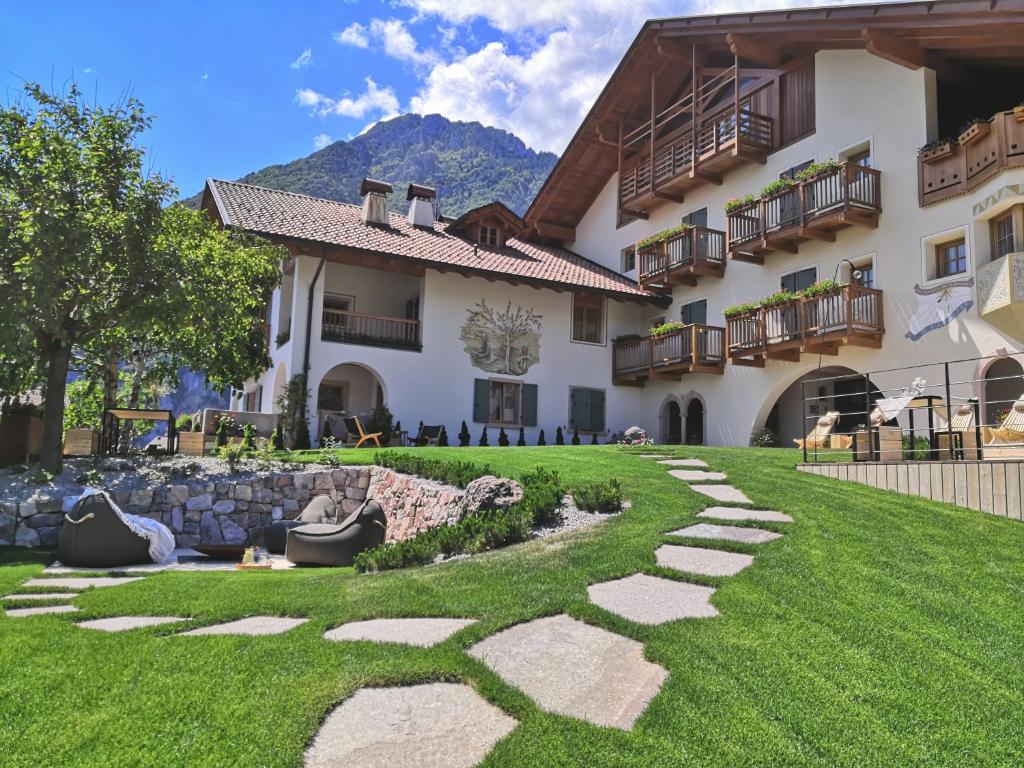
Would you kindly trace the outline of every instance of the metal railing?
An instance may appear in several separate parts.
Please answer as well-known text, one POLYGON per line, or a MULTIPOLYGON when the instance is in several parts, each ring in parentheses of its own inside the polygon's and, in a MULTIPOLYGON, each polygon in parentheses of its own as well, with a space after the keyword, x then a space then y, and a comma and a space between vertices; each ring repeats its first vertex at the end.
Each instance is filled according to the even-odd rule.
POLYGON ((339 310, 323 309, 321 340, 326 341, 417 350, 421 348, 419 322, 415 320, 365 314, 339 310))
POLYGON ((716 268, 725 267, 725 233, 720 231, 698 226, 694 226, 669 239, 643 249, 638 252, 639 266, 638 274, 641 283, 665 278, 675 269, 703 264, 716 268))

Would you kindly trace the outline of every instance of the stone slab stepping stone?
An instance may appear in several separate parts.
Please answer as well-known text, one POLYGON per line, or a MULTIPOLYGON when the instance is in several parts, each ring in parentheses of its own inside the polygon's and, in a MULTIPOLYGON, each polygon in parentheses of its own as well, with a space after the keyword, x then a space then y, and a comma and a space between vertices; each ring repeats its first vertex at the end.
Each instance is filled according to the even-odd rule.
POLYGON ((757 528, 716 525, 704 523, 699 523, 680 530, 670 532, 668 535, 683 536, 694 538, 727 540, 751 544, 765 543, 781 537, 781 534, 757 528))
POLYGON ((784 513, 770 510, 754 510, 741 508, 716 506, 708 508, 696 515, 701 518, 713 518, 723 520, 750 521, 793 522, 793 518, 784 513))
POLYGON ((256 616, 229 622, 207 626, 181 633, 179 636, 226 635, 248 635, 253 636, 276 635, 290 630, 307 622, 309 618, 294 618, 267 616, 256 616))
POLYGON ((721 481, 726 479, 726 474, 719 472, 713 472, 697 470, 688 470, 674 469, 669 471, 669 475, 685 482, 714 481, 721 481))
POLYGON ((686 618, 704 618, 717 616, 720 612, 708 601, 716 590, 710 587, 679 582, 643 574, 635 574, 625 578, 588 586, 588 594, 591 602, 611 612, 637 623, 655 625, 686 618))
POLYGON ((498 741, 508 735, 516 726, 515 720, 482 698, 469 686, 449 683, 432 683, 405 687, 361 689, 330 713, 306 751, 304 765, 309 768, 471 768, 479 764, 498 741))
POLYGON ((752 504, 751 500, 740 490, 730 485, 724 485, 704 484, 700 485, 691 486, 692 490, 710 497, 719 502, 746 504, 752 504))
POLYGON ((709 576, 733 576, 753 563, 754 559, 753 555, 677 545, 663 545, 655 551, 656 561, 661 566, 684 572, 709 576))
POLYGON ((13 618, 26 617, 38 615, 70 613, 79 611, 78 607, 71 605, 47 605, 45 606, 13 609, 9 609, 5 611, 6 616, 13 618))
POLYGON ((71 600, 79 596, 79 593, 73 592, 52 592, 50 593, 34 593, 12 594, 7 595, 2 598, 5 601, 13 601, 17 600, 26 601, 71 600))
POLYGON ((324 638, 332 641, 363 640, 396 643, 425 647, 430 647, 446 640, 460 630, 474 623, 476 620, 444 618, 399 618, 397 619, 377 619, 347 623, 325 633, 324 638))
POLYGON ((669 458, 668 454, 643 453, 641 454, 636 454, 639 458, 658 459, 664 459, 669 458))
POLYGON ((658 462, 665 465, 685 467, 706 468, 708 465, 704 461, 696 459, 665 459, 658 462))
POLYGON ((470 647, 467 651, 487 666, 507 683, 520 689, 546 711, 581 719, 597 725, 629 730, 661 687, 668 674, 665 669, 644 659, 642 643, 575 620, 565 614, 539 619, 511 627, 470 647))
POLYGON ((83 590, 91 588, 98 588, 119 586, 141 580, 142 577, 127 577, 123 578, 107 577, 55 577, 53 578, 33 578, 24 583, 25 587, 57 588, 71 590, 83 590))
POLYGON ((81 628, 98 630, 108 632, 120 632, 135 629, 189 621, 187 618, 168 616, 121 616, 90 620, 78 622, 77 626, 81 628))

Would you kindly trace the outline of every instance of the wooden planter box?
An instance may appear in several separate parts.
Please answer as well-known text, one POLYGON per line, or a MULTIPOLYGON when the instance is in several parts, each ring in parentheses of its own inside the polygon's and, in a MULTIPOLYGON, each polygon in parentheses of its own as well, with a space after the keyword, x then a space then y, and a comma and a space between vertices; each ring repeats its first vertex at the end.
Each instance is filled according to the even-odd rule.
POLYGON ((85 456, 96 455, 99 451, 99 433, 91 429, 71 429, 66 431, 65 435, 63 452, 65 456, 85 456))
POLYGON ((32 457, 38 456, 41 448, 42 436, 42 419, 36 416, 22 413, 18 414, 0 414, 0 467, 26 462, 32 457))
POLYGON ((973 124, 959 136, 958 141, 961 146, 966 146, 989 133, 991 129, 991 124, 986 121, 973 124))
POLYGON ((954 152, 957 145, 953 141, 948 141, 943 144, 928 150, 919 153, 919 159, 925 163, 931 163, 951 156, 954 152))
MULTIPOLYGON (((869 433, 865 430, 857 430, 853 442, 855 449, 853 457, 854 461, 871 461, 894 462, 903 461, 903 452, 902 431, 897 427, 883 427, 877 429, 878 450, 877 456, 873 456, 869 446, 869 433)), ((875 430, 872 430, 871 441, 875 440, 875 430)))
POLYGON ((1024 105, 1020 105, 1013 108, 1013 115, 1015 119, 1019 123, 1024 123, 1024 105))
POLYGON ((178 452, 187 455, 200 456, 204 454, 205 434, 201 432, 178 432, 178 452))

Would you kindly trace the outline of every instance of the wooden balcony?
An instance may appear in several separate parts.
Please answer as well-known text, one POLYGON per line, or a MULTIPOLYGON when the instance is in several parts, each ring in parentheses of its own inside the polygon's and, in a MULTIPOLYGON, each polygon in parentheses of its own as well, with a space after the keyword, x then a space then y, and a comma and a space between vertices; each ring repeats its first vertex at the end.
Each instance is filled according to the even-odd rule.
POLYGON ((613 383, 627 385, 642 386, 646 380, 679 380, 685 373, 708 373, 722 375, 724 366, 724 328, 702 325, 689 325, 677 331, 618 342, 613 345, 613 383))
POLYGON ((380 347, 420 351, 421 346, 419 321, 344 311, 324 309, 322 319, 321 340, 326 341, 380 347))
POLYGON ((1024 111, 1011 110, 996 114, 989 122, 976 126, 962 134, 959 141, 954 140, 946 147, 920 154, 918 158, 919 186, 919 202, 922 207, 971 191, 1002 171, 1011 168, 1024 167, 1024 111))
POLYGON ((881 212, 881 175, 879 171, 847 162, 727 213, 728 249, 732 258, 762 265, 766 253, 778 250, 796 254, 799 243, 811 239, 829 242, 835 241, 837 231, 852 225, 875 228, 881 212))
POLYGON ((699 276, 723 277, 725 267, 725 232, 695 226, 667 240, 638 251, 638 281, 641 287, 655 291, 670 292, 673 285, 696 285, 699 276))
POLYGON ((776 306, 764 307, 727 319, 728 355, 734 364, 763 367, 766 359, 798 361, 802 353, 837 355, 839 346, 852 345, 877 349, 881 347, 884 330, 882 291, 848 284, 840 288, 808 298, 798 298, 776 306))

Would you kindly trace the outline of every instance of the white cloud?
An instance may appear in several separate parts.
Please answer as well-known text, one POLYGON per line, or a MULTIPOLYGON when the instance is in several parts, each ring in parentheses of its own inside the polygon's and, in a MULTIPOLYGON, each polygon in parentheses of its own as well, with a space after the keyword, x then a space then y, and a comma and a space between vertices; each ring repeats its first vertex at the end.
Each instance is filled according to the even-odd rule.
POLYGON ((296 93, 295 99, 298 104, 309 108, 318 116, 337 115, 345 117, 362 119, 371 114, 377 114, 383 119, 397 115, 399 111, 399 102, 392 87, 381 88, 370 76, 365 78, 366 89, 363 93, 355 96, 348 94, 338 99, 330 97, 308 88, 299 89, 296 93))
POLYGON ((361 48, 368 48, 369 44, 369 40, 366 27, 362 24, 358 22, 354 22, 340 32, 335 33, 333 37, 336 42, 361 48))
POLYGON ((198 78, 202 81, 205 81, 209 79, 209 73, 204 73, 198 78))
POLYGON ((290 69, 301 69, 308 68, 312 62, 312 57, 311 48, 306 48, 290 65, 290 69))
POLYGON ((314 137, 313 142, 315 149, 319 150, 324 148, 333 143, 333 139, 329 134, 321 133, 314 137))

